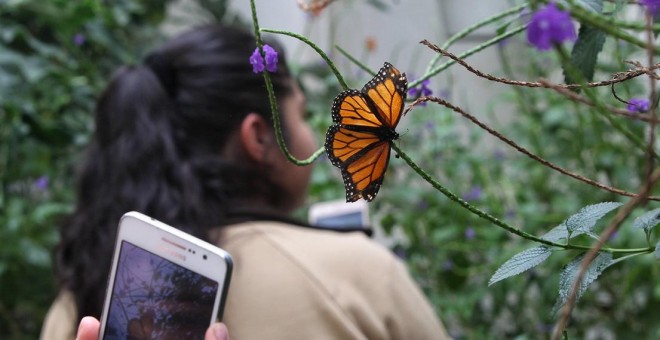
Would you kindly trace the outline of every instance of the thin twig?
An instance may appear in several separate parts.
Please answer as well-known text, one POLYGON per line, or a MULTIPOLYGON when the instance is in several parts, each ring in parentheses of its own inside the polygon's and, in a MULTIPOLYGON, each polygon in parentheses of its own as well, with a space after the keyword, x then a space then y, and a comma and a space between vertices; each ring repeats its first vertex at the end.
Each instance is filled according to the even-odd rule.
MULTIPOLYGON (((446 107, 460 114, 471 121, 478 126, 497 138, 501 140, 515 149, 536 161, 556 171, 573 178, 598 188, 621 195, 635 198, 636 194, 606 185, 583 176, 572 172, 550 162, 533 153, 504 136, 462 109, 440 98, 434 97, 424 96, 419 98, 409 105, 404 112, 404 116, 415 106, 420 103, 429 101, 437 103, 446 107)), ((660 197, 650 195, 649 200, 660 201, 660 197)))
MULTIPOLYGON (((286 145, 283 134, 281 117, 278 108, 277 98, 276 98, 269 72, 262 72, 270 104, 273 120, 273 127, 275 131, 276 140, 280 149, 288 160, 293 163, 300 166, 309 165, 323 153, 324 149, 321 147, 308 158, 304 160, 300 160, 291 154, 286 145)), ((252 13, 253 27, 257 45, 262 56, 264 55, 263 48, 263 42, 259 25, 255 2, 254 0, 250 0, 251 12, 252 13)), ((341 84, 341 77, 338 78, 341 84)), ((272 32, 276 34, 281 32, 272 32)))
POLYGON ((577 298, 577 293, 584 275, 589 266, 606 242, 619 227, 623 221, 627 218, 637 205, 645 201, 653 186, 660 178, 660 168, 657 168, 650 177, 648 182, 644 183, 641 188, 639 193, 622 207, 615 216, 603 233, 601 234, 597 243, 592 249, 588 251, 580 266, 580 268, 566 303, 563 307, 560 318, 554 330, 552 338, 554 340, 559 339, 566 326, 577 298))
MULTIPOLYGON (((544 79, 540 79, 539 83, 543 84, 545 88, 549 88, 566 97, 574 101, 582 103, 588 105, 592 107, 597 107, 597 105, 589 99, 574 92, 560 85, 552 83, 544 79)), ((628 118, 649 122, 652 121, 657 122, 657 119, 653 118, 646 114, 639 114, 631 112, 627 110, 614 107, 610 106, 604 106, 608 111, 614 114, 624 116, 628 118)))
MULTIPOLYGON (((442 48, 447 49, 456 42, 472 33, 480 28, 492 23, 497 22, 503 18, 520 12, 530 4, 524 3, 517 6, 511 8, 495 15, 489 18, 487 18, 472 25, 455 34, 443 43, 442 48)), ((429 73, 440 59, 441 55, 436 55, 429 63, 424 73, 429 73)))
MULTIPOLYGON (((458 63, 469 71, 480 77, 497 82, 511 85, 535 88, 539 87, 542 88, 546 87, 543 83, 539 82, 521 81, 512 80, 491 75, 480 71, 471 66, 461 58, 453 54, 426 40, 422 40, 420 43, 428 47, 432 50, 445 56, 453 60, 458 63)), ((625 81, 653 71, 654 70, 660 68, 660 63, 656 63, 648 68, 638 67, 637 69, 624 72, 616 73, 613 78, 603 81, 586 83, 587 87, 595 87, 608 86, 612 84, 624 82, 625 81)), ((557 87, 569 89, 576 89, 581 88, 581 84, 556 84, 557 87)))
MULTIPOLYGON (((487 48, 499 42, 509 38, 525 30, 526 25, 521 25, 516 27, 494 37, 464 52, 459 56, 462 58, 466 58, 487 48)), ((431 69, 419 78, 409 83, 409 88, 413 88, 421 84, 424 80, 429 79, 434 76, 446 69, 455 63, 457 61, 451 60, 431 69)))

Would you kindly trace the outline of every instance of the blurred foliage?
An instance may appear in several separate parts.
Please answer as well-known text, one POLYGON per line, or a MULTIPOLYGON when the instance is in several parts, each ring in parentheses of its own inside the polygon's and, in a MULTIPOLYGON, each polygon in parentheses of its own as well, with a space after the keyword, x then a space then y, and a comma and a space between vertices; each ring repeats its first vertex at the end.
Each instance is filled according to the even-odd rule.
MULTIPOLYGON (((75 170, 92 129, 93 101, 118 65, 138 62, 143 54, 163 39, 161 26, 167 18, 167 8, 173 1, 147 0, 118 0, 110 2, 95 0, 0 0, 0 133, 0 239, 4 240, 0 252, 0 333, 5 338, 37 338, 43 316, 56 293, 51 271, 51 251, 57 240, 57 222, 72 206, 75 170)), ((402 233, 397 248, 455 338, 547 338, 555 319, 550 313, 558 292, 558 272, 576 253, 557 254, 533 270, 488 287, 488 280, 498 267, 516 253, 533 245, 513 236, 461 208, 423 182, 405 163, 393 157, 378 199, 371 204, 372 220, 391 234, 402 233)), ((489 213, 531 233, 541 235, 587 204, 622 199, 561 175, 512 150, 451 111, 433 104, 414 110, 401 120, 399 145, 447 188, 489 213)), ((643 169, 643 151, 620 135, 598 110, 575 104, 547 90, 510 88, 487 112, 471 112, 510 138, 552 162, 621 188, 636 189, 643 169)), ((660 301, 660 286, 655 282, 660 270, 652 256, 640 256, 607 269, 581 300, 570 323, 571 336, 599 338, 617 334, 640 338, 660 337, 657 306, 660 301)), ((321 62, 293 65, 308 95, 311 124, 318 130, 320 146, 330 123, 329 104, 340 89, 326 64, 321 62)), ((503 74, 513 79, 535 79, 559 73, 560 62, 550 54, 542 54, 514 42, 500 45, 503 74)), ((339 173, 323 155, 315 164, 310 202, 345 197, 339 173)), ((628 68, 620 61, 633 58, 637 48, 608 38, 602 54, 612 57, 598 63, 595 78, 608 78, 611 73, 628 68)), ((227 9, 226 0, 197 0, 194 7, 208 20, 238 21, 227 9)), ((611 242, 616 247, 638 247, 644 244, 644 235, 626 223, 611 242)), ((616 86, 619 95, 628 98, 645 94, 638 80, 616 86)), ((644 136, 645 123, 617 118, 617 123, 637 136, 644 136)), ((597 92, 605 102, 615 106, 607 87, 597 92)), ((367 82, 366 76, 351 83, 367 82)), ((375 6, 388 2, 372 1, 375 6)))
MULTIPOLYGON (((392 156, 386 177, 377 199, 370 204, 373 223, 401 241, 393 249, 407 261, 411 271, 435 307, 452 336, 459 339, 504 338, 528 339, 549 338, 557 319, 551 312, 559 292, 559 271, 579 253, 572 251, 558 252, 538 267, 489 287, 488 280, 501 265, 518 252, 536 245, 496 227, 459 206, 435 190, 402 161, 392 156)), ((398 130, 402 137, 397 142, 424 170, 466 201, 520 229, 541 236, 586 205, 607 201, 626 202, 626 198, 592 187, 556 172, 519 153, 447 108, 430 103, 425 107, 417 107, 403 118, 398 130)), ((470 112, 525 148, 556 164, 602 182, 633 191, 639 186, 644 167, 644 150, 620 135, 600 111, 571 101, 549 90, 507 87, 486 112, 470 112)), ((660 336, 656 306, 660 303, 660 286, 656 283, 660 270, 652 253, 609 267, 580 300, 569 324, 569 337, 586 338, 654 338, 660 336)), ((524 37, 517 37, 496 46, 500 51, 501 76, 519 80, 552 79, 561 74, 561 63, 556 55, 541 53, 523 44, 524 37)), ((345 196, 339 171, 321 156, 313 176, 312 196, 314 200, 340 199, 345 196)), ((330 121, 326 106, 340 90, 330 73, 320 73, 317 65, 312 74, 329 90, 309 96, 312 121, 323 136, 330 121)), ((637 47, 610 39, 603 54, 612 57, 600 61, 595 70, 597 79, 607 79, 615 72, 629 68, 621 62, 639 57, 637 47)), ((632 228, 630 218, 608 244, 617 248, 646 247, 644 232, 632 228)), ((625 98, 646 95, 641 78, 616 86, 618 95, 625 98)), ((616 117, 615 121, 635 136, 645 136, 646 123, 616 117)), ((613 99, 609 87, 595 90, 604 103, 618 107, 623 105, 613 99)), ((435 95, 451 101, 451 88, 433 89, 435 95)), ((596 232, 602 231, 610 216, 597 223, 596 232)), ((633 218, 655 207, 650 205, 637 210, 633 218)), ((365 76, 349 83, 364 83, 371 77, 365 76)), ((578 243, 588 245, 592 242, 584 236, 578 243)), ((396 65, 404 72, 406 65, 396 65)))
MULTIPOLYGON (((1 0, 0 6, 0 144, 0 238, 4 244, 0 248, 0 333, 4 339, 37 338, 43 317, 56 294, 51 267, 51 254, 58 238, 57 227, 63 214, 71 211, 76 168, 93 127, 92 112, 95 98, 119 65, 137 63, 147 51, 164 39, 160 26, 165 22, 168 6, 173 1, 151 0, 116 0, 111 2, 95 0, 1 0)), ((197 3, 200 11, 206 10, 208 20, 234 20, 226 10, 226 0, 201 0, 197 3)))

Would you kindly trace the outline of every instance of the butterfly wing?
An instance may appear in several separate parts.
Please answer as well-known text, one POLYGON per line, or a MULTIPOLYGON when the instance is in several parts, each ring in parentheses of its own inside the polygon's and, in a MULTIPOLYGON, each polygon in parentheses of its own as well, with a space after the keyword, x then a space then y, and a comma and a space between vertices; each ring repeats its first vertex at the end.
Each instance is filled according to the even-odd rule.
POLYGON ((368 99, 359 91, 351 89, 340 93, 335 99, 332 106, 332 116, 333 122, 346 126, 346 125, 368 127, 380 127, 384 125, 376 115, 377 110, 372 105, 368 103, 368 99))
POLYGON ((376 109, 377 118, 384 125, 392 129, 397 126, 401 117, 407 93, 407 88, 408 84, 406 75, 386 61, 383 66, 379 71, 377 75, 364 86, 361 92, 373 104, 372 107, 376 109))
POLYGON ((333 165, 337 166, 341 169, 343 181, 345 185, 347 202, 353 202, 361 198, 371 202, 375 197, 382 183, 389 161, 391 146, 391 140, 384 140, 378 135, 376 130, 367 128, 356 130, 336 124, 329 128, 326 137, 325 149, 333 165))
POLYGON ((335 98, 332 108, 332 119, 335 124, 330 127, 326 136, 325 149, 332 164, 340 168, 344 182, 348 202, 353 202, 361 198, 370 201, 374 199, 383 181, 388 166, 392 140, 398 138, 398 134, 394 130, 400 120, 407 92, 407 80, 405 74, 400 73, 398 69, 386 62, 375 77, 365 85, 361 91, 353 90, 348 90, 341 93, 335 98))

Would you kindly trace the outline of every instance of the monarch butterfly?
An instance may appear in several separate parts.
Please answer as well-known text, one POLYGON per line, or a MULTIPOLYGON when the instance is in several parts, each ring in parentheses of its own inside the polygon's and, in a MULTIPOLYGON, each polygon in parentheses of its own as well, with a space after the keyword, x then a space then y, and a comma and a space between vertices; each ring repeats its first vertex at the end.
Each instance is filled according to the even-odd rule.
POLYGON ((339 94, 334 100, 331 111, 333 123, 329 128, 326 135, 325 150, 332 164, 340 168, 345 186, 347 202, 354 202, 361 198, 371 201, 375 198, 382 183, 388 166, 392 142, 400 137, 395 130, 401 117, 408 86, 406 75, 386 61, 378 74, 363 87, 361 91, 350 89, 339 94))

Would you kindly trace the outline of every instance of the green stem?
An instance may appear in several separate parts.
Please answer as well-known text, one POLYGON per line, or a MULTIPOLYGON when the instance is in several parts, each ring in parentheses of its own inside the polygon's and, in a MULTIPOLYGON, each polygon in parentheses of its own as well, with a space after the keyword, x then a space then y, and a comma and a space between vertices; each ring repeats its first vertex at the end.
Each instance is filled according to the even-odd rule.
MULTIPOLYGON (((463 59, 468 57, 490 46, 510 37, 519 33, 525 29, 527 25, 521 25, 509 31, 490 39, 483 43, 463 53, 458 55, 458 58, 463 59)), ((424 75, 418 79, 414 81, 409 84, 409 88, 415 87, 422 83, 423 81, 432 77, 439 73, 450 66, 456 63, 453 59, 446 62, 428 72, 424 75)))
POLYGON ((632 257, 638 256, 643 254, 641 251, 640 253, 636 253, 623 256, 614 260, 610 263, 610 267, 611 266, 615 264, 623 261, 632 257))
POLYGON ((287 31, 270 29, 262 28, 261 31, 265 32, 278 34, 285 35, 296 38, 305 43, 312 48, 321 56, 331 69, 335 75, 339 83, 345 91, 349 88, 342 76, 334 64, 324 51, 315 44, 305 37, 301 35, 291 32, 287 31))
MULTIPOLYGON (((286 145, 283 134, 282 129, 281 119, 277 105, 277 99, 275 95, 269 71, 262 72, 264 79, 269 99, 273 120, 273 126, 275 131, 277 143, 287 159, 291 162, 300 166, 309 165, 324 152, 324 148, 320 148, 316 151, 308 158, 304 160, 299 160, 290 153, 286 145)), ((264 56, 263 47, 263 41, 261 37, 255 3, 255 0, 250 0, 252 14, 254 34, 255 34, 257 45, 263 57, 264 56)))
POLYGON ((356 58, 354 57, 342 48, 335 44, 335 48, 348 59, 359 67, 366 72, 375 77, 376 73, 363 63, 356 58))
POLYGON ((400 157, 418 174, 425 180, 448 198, 462 206, 476 215, 491 222, 496 225, 512 233, 520 236, 526 239, 538 242, 549 246, 565 248, 566 246, 561 244, 555 243, 535 236, 516 228, 477 208, 460 198, 445 188, 437 181, 431 177, 428 173, 423 170, 402 150, 393 142, 392 147, 399 157, 400 157))
MULTIPOLYGON (((451 200, 457 203, 477 216, 490 222, 501 228, 526 239, 552 247, 565 249, 584 250, 589 250, 592 248, 588 246, 566 244, 559 244, 533 235, 514 227, 479 209, 460 198, 444 187, 416 164, 404 151, 399 148, 397 144, 393 143, 392 147, 398 156, 404 160, 414 171, 435 188, 451 200)), ((622 249, 616 248, 602 248, 601 251, 616 254, 644 253, 653 251, 654 247, 647 247, 645 248, 622 249)))
MULTIPOLYGON (((524 3, 519 5, 488 18, 485 19, 473 25, 468 27, 449 38, 441 47, 444 51, 447 49, 457 41, 465 37, 480 28, 490 24, 512 14, 519 12, 523 9, 528 6, 528 3, 524 3)), ((427 67, 426 71, 423 73, 429 73, 442 56, 437 54, 431 61, 427 67)))
MULTIPOLYGON (((584 24, 588 24, 603 31, 603 32, 607 34, 628 42, 632 44, 647 49, 647 44, 646 42, 631 35, 622 30, 621 27, 613 23, 612 20, 600 14, 588 10, 581 6, 576 4, 573 0, 567 0, 567 2, 570 6, 570 10, 572 17, 584 24)), ((654 47, 653 49, 655 53, 660 53, 660 47, 654 47)), ((641 29, 646 29, 646 27, 642 27, 641 29)))
POLYGON ((561 45, 556 45, 555 49, 561 61, 564 70, 570 79, 572 79, 574 83, 580 85, 580 89, 584 91, 584 93, 594 104, 597 110, 598 110, 603 114, 601 114, 609 123, 613 127, 626 137, 630 141, 642 150, 646 150, 646 144, 642 139, 635 135, 624 127, 621 122, 617 121, 605 106, 602 100, 600 100, 595 92, 596 90, 587 86, 587 82, 582 73, 572 64, 568 54, 561 45))

